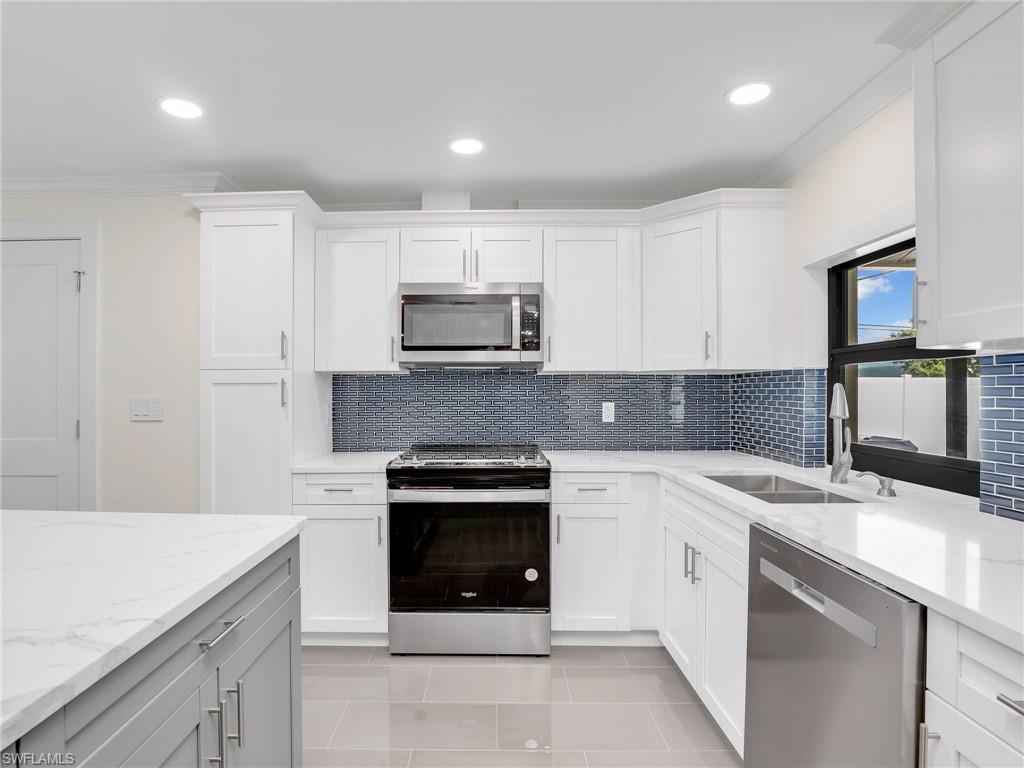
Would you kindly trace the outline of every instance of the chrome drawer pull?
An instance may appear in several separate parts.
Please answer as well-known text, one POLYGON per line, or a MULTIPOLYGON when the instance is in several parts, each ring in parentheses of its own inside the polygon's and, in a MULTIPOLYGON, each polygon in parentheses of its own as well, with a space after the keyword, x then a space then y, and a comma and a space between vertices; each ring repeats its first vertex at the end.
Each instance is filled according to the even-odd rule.
POLYGON ((227 700, 221 700, 218 707, 208 708, 207 712, 218 716, 218 742, 221 754, 217 757, 212 757, 208 758, 209 762, 218 764, 223 768, 227 768, 227 735, 226 730, 227 704, 227 700))
POLYGON ((232 739, 237 740, 239 748, 244 747, 244 681, 239 678, 235 688, 230 689, 226 689, 225 693, 229 695, 233 694, 236 695, 237 708, 236 710, 238 726, 236 734, 226 734, 226 739, 232 739))
POLYGON ((929 740, 937 740, 941 738, 939 733, 934 732, 930 732, 927 723, 922 723, 919 725, 918 738, 918 768, 927 768, 927 749, 929 740))
POLYGON ((224 620, 225 628, 213 640, 209 641, 202 640, 198 641, 198 645, 205 651, 213 649, 227 636, 243 622, 245 616, 243 615, 234 619, 224 620))
POLYGON ((609 490, 607 487, 580 487, 576 490, 579 492, 605 492, 609 490))
POLYGON ((328 493, 333 492, 342 492, 355 493, 355 488, 340 487, 325 487, 321 490, 328 493))
POLYGON ((1019 715, 1024 716, 1024 701, 1014 700, 1007 696, 1001 693, 996 696, 997 701, 1005 705, 1019 715))

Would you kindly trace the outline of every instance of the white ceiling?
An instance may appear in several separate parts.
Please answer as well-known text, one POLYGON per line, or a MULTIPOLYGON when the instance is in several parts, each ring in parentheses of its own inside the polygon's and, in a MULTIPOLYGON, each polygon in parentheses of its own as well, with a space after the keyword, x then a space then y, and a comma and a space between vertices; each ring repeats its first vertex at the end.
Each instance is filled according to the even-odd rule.
POLYGON ((181 173, 217 170, 245 189, 305 189, 325 207, 416 202, 422 191, 471 191, 474 207, 505 207, 519 200, 663 200, 723 186, 741 186, 900 54, 895 48, 874 41, 909 8, 907 2, 530 3, 4 3, 2 36, 2 157, 4 177, 181 173), (750 79, 771 81, 776 91, 767 102, 741 110, 722 99, 728 87, 750 79), (158 110, 157 98, 174 95, 194 99, 207 110, 198 121, 175 120, 158 110), (488 145, 479 157, 454 157, 445 146, 451 137, 478 136, 488 145))

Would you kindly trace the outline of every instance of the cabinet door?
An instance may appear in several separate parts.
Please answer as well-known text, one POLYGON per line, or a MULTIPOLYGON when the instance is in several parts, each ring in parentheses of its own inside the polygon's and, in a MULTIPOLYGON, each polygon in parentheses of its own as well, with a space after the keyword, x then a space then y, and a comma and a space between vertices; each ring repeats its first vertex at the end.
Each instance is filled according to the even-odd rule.
POLYGON ((1007 11, 1004 4, 980 3, 964 9, 914 54, 914 71, 919 347, 995 342, 997 346, 1016 348, 1024 338, 1024 219, 1022 135, 1024 131, 1024 58, 1022 51, 1022 9, 1019 3, 1007 11))
POLYGON ((297 590, 231 655, 220 665, 218 672, 220 699, 227 701, 227 726, 229 737, 227 747, 226 764, 235 768, 258 766, 265 768, 282 768, 301 765, 301 685, 299 667, 300 642, 299 613, 300 594, 297 590))
POLYGON ((926 760, 918 759, 918 765, 926 765, 930 768, 1021 768, 1024 764, 1024 756, 997 737, 936 696, 930 691, 925 692, 925 726, 934 737, 928 739, 926 760))
POLYGON ((624 505, 612 504, 552 504, 552 511, 555 517, 552 562, 552 630, 602 631, 629 630, 628 574, 625 563, 626 544, 621 513, 624 505))
POLYGON ((543 242, 540 228, 516 227, 485 227, 472 230, 472 280, 479 282, 506 283, 541 283, 543 279, 543 242))
POLYGON ((698 533, 671 515, 663 512, 661 516, 662 522, 662 537, 661 548, 663 591, 663 617, 660 635, 663 644, 689 681, 697 681, 697 588, 690 576, 689 551, 697 546, 698 533))
POLYGON ((387 632, 388 571, 386 537, 386 505, 308 505, 295 507, 295 514, 307 517, 307 525, 301 536, 302 627, 303 632, 387 632))
POLYGON ((697 688, 710 712, 738 752, 743 753, 745 694, 747 599, 747 567, 701 536, 697 542, 698 551, 692 556, 698 588, 698 626, 700 659, 697 688))
POLYGON ((714 367, 717 343, 716 213, 710 212, 646 226, 643 233, 642 271, 643 289, 643 369, 657 371, 690 370, 714 367))
POLYGON ((229 514, 291 514, 291 373, 287 371, 201 371, 200 379, 200 511, 206 513, 229 514))
POLYGON ((217 687, 215 672, 169 717, 121 764, 122 768, 208 768, 212 758, 219 757, 217 713, 208 711, 219 706, 216 699, 217 687))
POLYGON ((472 282, 472 267, 470 263, 470 229, 454 227, 418 227, 401 229, 400 281, 404 283, 415 283, 472 282))
POLYGON ((315 369, 321 371, 398 371, 397 346, 399 260, 398 229, 354 229, 349 230, 321 231, 318 235, 315 272, 315 369))
POLYGON ((544 370, 549 371, 612 371, 630 368, 635 347, 633 315, 635 278, 632 267, 630 233, 624 228, 585 227, 545 230, 544 260, 545 324, 547 333, 544 370))
POLYGON ((241 211, 202 213, 200 235, 200 367, 204 369, 290 369, 289 346, 292 330, 293 288, 293 213, 286 211, 241 211))

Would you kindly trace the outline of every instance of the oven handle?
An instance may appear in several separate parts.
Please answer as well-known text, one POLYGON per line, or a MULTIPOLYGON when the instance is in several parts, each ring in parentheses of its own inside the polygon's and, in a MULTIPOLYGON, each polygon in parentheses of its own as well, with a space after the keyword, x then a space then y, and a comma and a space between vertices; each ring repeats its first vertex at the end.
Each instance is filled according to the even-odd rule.
POLYGON ((468 490, 434 490, 394 489, 388 491, 388 502, 393 503, 413 502, 426 503, 482 503, 537 502, 547 502, 551 499, 549 489, 468 490))

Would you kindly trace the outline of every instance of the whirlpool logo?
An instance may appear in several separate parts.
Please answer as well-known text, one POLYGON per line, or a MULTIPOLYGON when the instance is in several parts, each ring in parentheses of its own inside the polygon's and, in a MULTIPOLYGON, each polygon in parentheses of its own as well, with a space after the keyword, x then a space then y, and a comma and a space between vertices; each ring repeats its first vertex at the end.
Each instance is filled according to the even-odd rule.
POLYGON ((474 591, 466 591, 461 593, 462 598, 473 598, 478 596, 478 593, 474 591))

